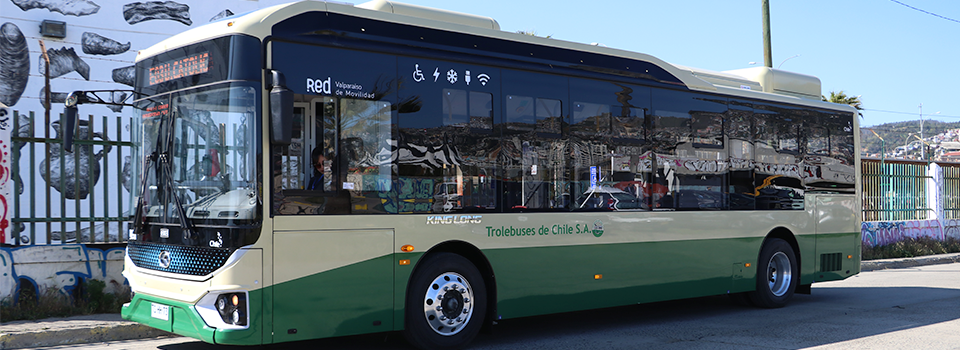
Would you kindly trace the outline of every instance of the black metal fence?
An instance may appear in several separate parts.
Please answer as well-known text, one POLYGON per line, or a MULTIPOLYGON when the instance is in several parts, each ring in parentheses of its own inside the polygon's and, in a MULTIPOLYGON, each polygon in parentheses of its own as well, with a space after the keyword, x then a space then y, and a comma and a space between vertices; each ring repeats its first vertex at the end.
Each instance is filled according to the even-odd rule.
POLYGON ((72 151, 64 151, 59 120, 50 123, 42 117, 38 121, 35 112, 21 113, 14 111, 12 174, 15 182, 13 197, 12 244, 115 243, 125 242, 122 226, 129 213, 129 180, 123 174, 128 173, 130 140, 130 117, 82 117, 77 126, 72 151))

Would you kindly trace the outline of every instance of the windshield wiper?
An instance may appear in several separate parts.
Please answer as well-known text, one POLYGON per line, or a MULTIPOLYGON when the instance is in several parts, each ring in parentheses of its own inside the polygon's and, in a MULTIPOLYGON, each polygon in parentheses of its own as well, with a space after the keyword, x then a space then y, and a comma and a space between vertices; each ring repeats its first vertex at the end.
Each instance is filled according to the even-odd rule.
POLYGON ((144 228, 144 212, 146 204, 145 198, 147 194, 149 169, 155 166, 158 157, 158 151, 162 134, 158 127, 157 139, 154 145, 154 150, 150 155, 146 157, 147 163, 142 172, 141 187, 140 194, 137 205, 136 212, 134 219, 134 224, 136 228, 144 228))
POLYGON ((133 223, 134 221, 135 228, 144 228, 144 212, 146 204, 145 198, 147 194, 148 173, 151 166, 154 166, 158 152, 154 151, 151 155, 146 158, 147 162, 147 166, 144 167, 141 182, 140 196, 139 196, 133 223))
POLYGON ((138 227, 143 227, 144 215, 148 185, 148 174, 151 167, 159 171, 163 172, 162 176, 157 176, 158 182, 162 182, 164 186, 158 186, 158 191, 162 191, 166 190, 173 198, 179 220, 184 232, 183 236, 186 240, 192 237, 193 227, 187 218, 182 204, 172 185, 172 175, 170 169, 170 161, 167 153, 159 153, 160 140, 162 137, 162 132, 158 132, 156 147, 152 153, 146 159, 148 165, 144 168, 141 183, 140 197, 138 201, 134 222, 138 224, 138 227), (156 166, 160 163, 159 167, 156 166))
POLYGON ((184 231, 182 236, 184 240, 192 239, 194 230, 191 223, 186 216, 186 211, 185 211, 178 194, 173 184, 173 178, 171 169, 172 163, 169 158, 169 153, 162 153, 160 156, 160 168, 163 172, 164 182, 164 187, 173 198, 177 215, 184 231))
MULTIPOLYGON (((170 145, 172 138, 166 131, 170 129, 164 127, 164 123, 172 123, 172 118, 168 120, 161 119, 157 129, 157 139, 152 153, 147 157, 148 165, 144 167, 141 183, 141 195, 137 205, 137 211, 134 221, 139 224, 143 224, 145 208, 147 204, 145 199, 148 187, 148 175, 151 165, 156 172, 158 198, 161 205, 165 205, 170 202, 168 196, 172 196, 178 218, 183 231, 183 239, 188 240, 193 238, 195 230, 186 216, 186 212, 173 184, 172 165, 169 150, 174 146, 170 145)), ((162 216, 168 215, 164 209, 162 216)))

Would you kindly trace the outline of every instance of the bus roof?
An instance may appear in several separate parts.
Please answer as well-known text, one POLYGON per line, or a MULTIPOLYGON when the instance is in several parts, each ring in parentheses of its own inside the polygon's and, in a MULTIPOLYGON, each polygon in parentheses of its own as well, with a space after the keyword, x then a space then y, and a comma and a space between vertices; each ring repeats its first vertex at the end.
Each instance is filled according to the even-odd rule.
POLYGON ((764 67, 718 72, 670 64, 650 55, 600 46, 501 31, 498 22, 491 18, 406 4, 385 0, 373 0, 356 6, 341 3, 318 1, 303 1, 272 6, 248 13, 242 16, 231 17, 183 32, 139 52, 137 61, 174 48, 225 35, 242 33, 263 39, 270 35, 274 25, 296 15, 308 12, 326 12, 372 19, 380 21, 467 34, 490 38, 648 62, 671 74, 691 90, 710 92, 718 92, 745 97, 781 100, 787 102, 819 105, 826 108, 848 109, 839 105, 821 104, 821 84, 817 77, 764 67), (759 94, 763 92, 773 95, 759 94))

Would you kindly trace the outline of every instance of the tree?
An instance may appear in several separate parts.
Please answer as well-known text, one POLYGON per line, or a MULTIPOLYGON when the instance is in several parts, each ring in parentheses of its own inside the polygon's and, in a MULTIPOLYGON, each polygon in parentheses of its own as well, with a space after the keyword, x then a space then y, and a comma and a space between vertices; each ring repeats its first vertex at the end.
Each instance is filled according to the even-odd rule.
POLYGON ((860 96, 847 96, 842 90, 838 92, 831 91, 829 98, 822 95, 822 100, 833 103, 850 105, 851 106, 858 110, 863 110, 862 105, 862 101, 860 100, 860 96))

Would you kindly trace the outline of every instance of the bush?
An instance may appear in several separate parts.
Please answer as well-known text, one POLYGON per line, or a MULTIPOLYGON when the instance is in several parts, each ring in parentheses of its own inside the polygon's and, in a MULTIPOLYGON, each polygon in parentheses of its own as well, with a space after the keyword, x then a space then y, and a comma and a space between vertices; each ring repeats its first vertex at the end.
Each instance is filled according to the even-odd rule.
POLYGON ((102 280, 84 279, 71 296, 64 295, 55 289, 49 289, 38 292, 31 283, 22 283, 14 300, 6 299, 0 304, 0 314, 3 322, 19 320, 34 320, 52 317, 62 317, 103 313, 119 313, 122 305, 130 300, 129 295, 129 287, 124 286, 118 289, 117 294, 105 292, 106 285, 102 280))
POLYGON ((938 254, 956 253, 960 252, 960 239, 954 238, 948 238, 944 241, 923 237, 924 238, 909 239, 887 245, 873 247, 863 246, 862 251, 862 259, 866 260, 915 257, 938 254))

